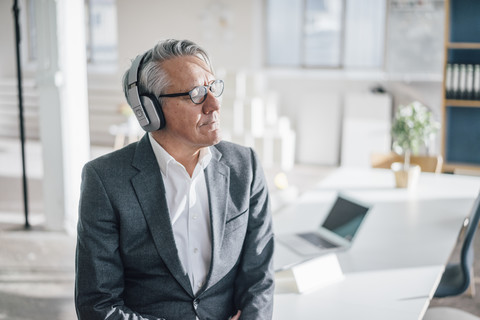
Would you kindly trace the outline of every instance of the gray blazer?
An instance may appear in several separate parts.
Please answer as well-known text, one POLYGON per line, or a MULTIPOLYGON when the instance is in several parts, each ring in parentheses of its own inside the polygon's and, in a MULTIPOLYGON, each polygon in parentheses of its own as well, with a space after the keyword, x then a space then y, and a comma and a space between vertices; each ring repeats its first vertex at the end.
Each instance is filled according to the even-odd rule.
POLYGON ((104 319, 140 319, 193 320, 197 317, 202 320, 226 320, 238 310, 242 310, 242 319, 251 320, 268 319, 272 318, 274 284, 273 273, 273 234, 267 187, 261 167, 253 150, 224 141, 211 148, 213 158, 205 170, 211 214, 212 238, 212 260, 206 283, 197 295, 193 294, 188 275, 183 273, 176 247, 166 201, 162 175, 146 134, 140 141, 87 163, 83 169, 79 212, 76 263, 75 301, 78 318, 87 320, 104 319))

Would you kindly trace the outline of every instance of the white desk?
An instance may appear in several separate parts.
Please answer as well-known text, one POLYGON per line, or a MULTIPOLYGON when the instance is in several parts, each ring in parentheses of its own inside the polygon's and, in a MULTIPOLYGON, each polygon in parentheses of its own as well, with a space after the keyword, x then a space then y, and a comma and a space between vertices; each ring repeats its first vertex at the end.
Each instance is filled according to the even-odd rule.
MULTIPOLYGON (((333 285, 305 294, 275 294, 274 319, 421 319, 437 286, 445 265, 455 245, 458 234, 464 219, 468 215, 480 188, 480 178, 474 177, 422 173, 417 187, 413 190, 395 188, 393 174, 389 170, 340 168, 303 196, 293 205, 274 214, 274 227, 277 234, 311 230, 321 222, 338 191, 374 205, 361 228, 351 249, 337 255, 346 279, 333 285)), ((295 259, 296 254, 277 243, 276 254, 295 259)))

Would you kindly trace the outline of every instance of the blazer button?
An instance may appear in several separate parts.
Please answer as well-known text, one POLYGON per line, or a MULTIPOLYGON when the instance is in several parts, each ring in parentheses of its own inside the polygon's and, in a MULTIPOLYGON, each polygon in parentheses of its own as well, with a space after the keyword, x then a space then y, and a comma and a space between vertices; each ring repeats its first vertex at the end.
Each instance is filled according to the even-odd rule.
POLYGON ((199 299, 194 299, 193 302, 193 306, 195 310, 196 310, 200 301, 199 299))

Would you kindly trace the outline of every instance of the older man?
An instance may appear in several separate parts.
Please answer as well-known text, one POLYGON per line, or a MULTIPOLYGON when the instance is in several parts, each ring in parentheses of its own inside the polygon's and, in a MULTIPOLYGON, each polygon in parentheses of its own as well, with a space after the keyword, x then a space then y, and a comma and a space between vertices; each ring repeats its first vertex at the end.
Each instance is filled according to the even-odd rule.
POLYGON ((215 78, 207 53, 192 41, 165 40, 135 59, 124 77, 124 88, 127 99, 142 127, 149 132, 138 142, 89 162, 83 171, 79 212, 76 266, 76 286, 75 301, 79 319, 165 319, 169 320, 202 319, 271 319, 273 303, 273 235, 267 188, 261 165, 252 149, 221 141, 219 117, 221 96, 224 86, 223 81, 215 78))

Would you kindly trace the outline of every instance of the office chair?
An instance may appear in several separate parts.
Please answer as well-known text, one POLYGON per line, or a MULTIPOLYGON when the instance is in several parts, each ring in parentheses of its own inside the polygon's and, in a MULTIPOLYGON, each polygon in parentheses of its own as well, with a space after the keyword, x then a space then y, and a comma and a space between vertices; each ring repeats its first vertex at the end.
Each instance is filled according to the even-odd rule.
MULTIPOLYGON (((412 155, 410 163, 415 164, 420 166, 422 172, 428 172, 441 173, 443 165, 443 159, 441 155, 435 156, 418 156, 412 155)), ((390 169, 392 162, 403 162, 404 160, 403 156, 393 152, 388 153, 371 153, 371 164, 373 168, 383 168, 390 169)))
POLYGON ((459 309, 447 307, 435 307, 427 309, 425 316, 424 315, 423 320, 480 320, 480 318, 472 314, 459 309))
POLYGON ((458 295, 464 293, 470 286, 470 293, 472 297, 475 293, 473 270, 474 255, 473 244, 474 236, 479 224, 480 214, 480 194, 478 195, 468 219, 468 223, 464 233, 464 241, 461 250, 459 263, 452 263, 447 265, 441 279, 434 296, 438 298, 458 295))

